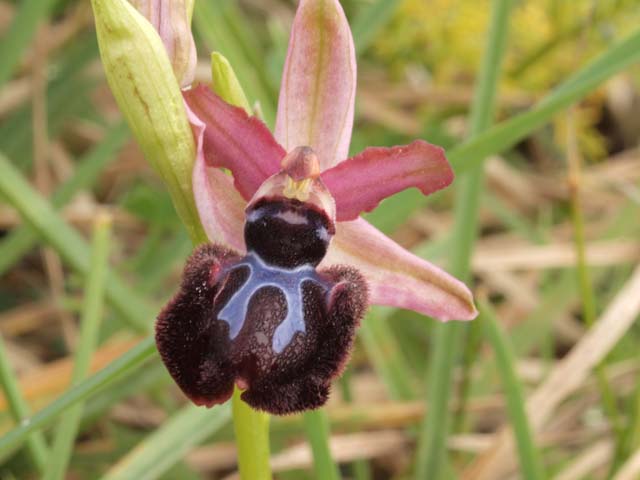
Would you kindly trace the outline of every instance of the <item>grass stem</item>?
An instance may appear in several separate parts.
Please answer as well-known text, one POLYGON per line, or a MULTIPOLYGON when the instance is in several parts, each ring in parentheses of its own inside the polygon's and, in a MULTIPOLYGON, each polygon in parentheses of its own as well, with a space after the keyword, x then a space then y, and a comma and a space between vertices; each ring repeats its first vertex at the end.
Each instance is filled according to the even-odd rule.
MULTIPOLYGON (((419 437, 415 478, 437 480, 442 475, 446 459, 446 443, 449 427, 448 402, 451 396, 453 371, 462 325, 454 323, 437 325, 434 342, 435 347, 429 363, 428 384, 429 388, 427 402, 429 412, 423 423, 419 437)), ((508 33, 508 22, 511 5, 510 0, 493 0, 488 41, 470 114, 470 133, 472 137, 485 130, 492 122, 498 85, 498 79, 508 33)), ((477 235, 478 214, 483 181, 482 164, 471 169, 466 175, 458 179, 451 264, 452 273, 463 280, 469 280, 470 260, 477 235)))
MULTIPOLYGON (((104 294, 108 265, 108 257, 110 241, 111 217, 104 214, 98 216, 94 223, 94 229, 91 262, 86 285, 83 307, 80 333, 72 376, 72 385, 76 385, 88 375, 91 359, 98 340, 99 327, 104 307, 104 294)), ((54 438, 53 445, 46 472, 42 480, 62 480, 65 476, 82 415, 84 402, 78 402, 61 417, 54 438)))
POLYGON ((329 428, 329 424, 325 411, 320 409, 304 412, 304 422, 308 440, 310 444, 313 454, 316 478, 326 480, 340 480, 341 476, 338 467, 334 461, 331 454, 328 440, 330 435, 329 428))
MULTIPOLYGON (((11 367, 7 353, 5 350, 5 341, 0 337, 0 380, 11 414, 16 422, 22 425, 28 425, 30 413, 29 408, 21 393, 18 381, 11 367)), ((27 438, 27 442, 26 446, 30 457, 37 470, 41 473, 45 471, 47 466, 48 450, 42 432, 33 432, 27 438)))

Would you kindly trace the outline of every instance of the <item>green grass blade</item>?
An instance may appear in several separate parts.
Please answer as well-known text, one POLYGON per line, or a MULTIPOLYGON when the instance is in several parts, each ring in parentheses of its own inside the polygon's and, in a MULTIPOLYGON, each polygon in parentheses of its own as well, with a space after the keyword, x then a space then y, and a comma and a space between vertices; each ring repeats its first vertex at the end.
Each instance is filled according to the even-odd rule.
POLYGON ((86 380, 68 390, 56 400, 42 410, 22 422, 20 426, 0 438, 0 463, 3 460, 22 444, 31 433, 39 430, 51 424, 59 415, 78 402, 85 400, 98 392, 109 384, 130 374, 141 367, 152 358, 156 357, 157 353, 154 337, 150 336, 146 338, 126 353, 86 380))
POLYGON ((153 480, 159 478, 184 457, 192 447, 200 444, 227 424, 231 418, 231 409, 229 403, 210 409, 189 405, 180 410, 118 462, 103 476, 101 480, 153 480))
POLYGON ((356 17, 352 25, 352 34, 354 38, 354 43, 357 55, 362 52, 375 40, 376 36, 391 18, 399 4, 399 0, 377 0, 364 8, 356 17))
MULTIPOLYGON (((68 123, 70 119, 82 116, 82 111, 93 107, 89 106, 91 93, 99 82, 95 79, 81 73, 88 64, 94 61, 97 53, 97 43, 93 35, 84 34, 78 37, 56 57, 55 67, 48 71, 55 72, 47 86, 46 101, 47 127, 50 138, 55 138, 68 123)), ((0 143, 3 153, 12 159, 15 165, 22 169, 31 166, 33 159, 33 143, 32 132, 33 112, 29 101, 18 110, 0 122, 0 143)))
POLYGON ((57 0, 25 0, 18 3, 19 7, 9 29, 0 42, 0 88, 10 78, 19 61, 22 57, 23 52, 35 35, 40 22, 45 18, 57 0))
MULTIPOLYGON (((11 413, 16 423, 23 424, 28 418, 30 414, 29 408, 21 393, 18 381, 10 365, 5 349, 4 340, 0 336, 0 381, 11 413)), ((41 432, 33 432, 27 439, 27 449, 32 461, 39 472, 43 474, 47 466, 48 452, 44 437, 41 432)))
POLYGON ((478 135, 474 135, 470 140, 448 152, 448 157, 457 175, 471 170, 483 162, 486 157, 509 148, 546 123, 556 114, 584 97, 605 80, 640 60, 640 28, 621 42, 613 46, 573 75, 546 97, 529 110, 497 125, 478 135))
MULTIPOLYGON (((106 165, 116 157, 116 153, 130 136, 128 128, 123 121, 108 130, 102 142, 80 159, 72 177, 62 184, 52 195, 51 202, 55 208, 60 208, 70 201, 77 192, 83 189, 88 188, 96 181, 106 165)), ((9 268, 20 260, 36 243, 39 237, 36 231, 28 225, 22 225, 17 227, 4 237, 0 243, 0 275, 6 272, 9 268)))
MULTIPOLYGON (((90 267, 90 250, 85 240, 56 213, 49 202, 33 189, 20 173, 4 155, 0 154, 0 194, 4 196, 30 225, 58 252, 68 265, 83 275, 87 275, 90 267)), ((150 321, 154 316, 155 312, 147 305, 141 302, 138 296, 115 275, 111 273, 108 277, 106 293, 109 302, 133 328, 140 332, 147 332, 150 328, 150 321)))
POLYGON ((534 443, 532 432, 529 424, 525 408, 526 404, 524 390, 515 370, 515 359, 504 333, 501 329, 495 316, 487 304, 480 306, 480 315, 477 320, 484 328, 484 332, 496 355, 496 363, 502 379, 509 415, 515 436, 522 473, 525 480, 541 480, 546 478, 540 453, 534 443))
MULTIPOLYGON (((435 346, 431 357, 428 379, 428 413, 421 428, 417 452, 416 479, 427 478, 437 480, 442 474, 446 458, 446 443, 449 426, 448 403, 451 393, 453 370, 458 341, 462 328, 462 324, 451 323, 436 325, 435 346)), ((493 119, 500 68, 506 47, 506 42, 508 31, 508 21, 511 5, 510 0, 493 0, 492 5, 492 12, 489 36, 470 115, 470 132, 472 136, 484 131, 493 119)), ((452 273, 463 280, 469 278, 470 260, 477 234, 479 203, 481 195, 483 178, 481 164, 458 181, 451 262, 452 273)))
MULTIPOLYGON (((373 478, 369 461, 365 459, 359 459, 352 462, 351 465, 353 478, 356 480, 370 480, 373 478)), ((351 387, 351 369, 346 369, 339 381, 343 400, 348 404, 354 404, 353 393, 351 387)))
POLYGON ((339 480, 341 477, 338 467, 333 460, 331 454, 328 440, 330 436, 329 423, 325 412, 321 409, 309 411, 304 414, 304 421, 307 438, 310 444, 314 460, 314 467, 316 474, 316 478, 326 480, 339 480))
MULTIPOLYGON (((88 375, 91 359, 97 343, 100 321, 103 314, 104 292, 108 267, 108 257, 110 238, 111 218, 105 215, 101 215, 95 220, 91 264, 86 285, 79 340, 75 357, 74 368, 72 374, 72 385, 76 385, 88 375)), ((79 402, 61 416, 55 435, 47 469, 43 480, 63 480, 70 458, 84 407, 83 402, 79 402)))

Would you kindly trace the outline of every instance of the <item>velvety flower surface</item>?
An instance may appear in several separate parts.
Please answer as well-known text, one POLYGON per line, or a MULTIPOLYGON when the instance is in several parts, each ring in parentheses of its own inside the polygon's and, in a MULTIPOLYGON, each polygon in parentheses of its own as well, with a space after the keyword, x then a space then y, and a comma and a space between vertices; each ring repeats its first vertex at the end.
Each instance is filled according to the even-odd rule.
POLYGON ((418 139, 409 145, 389 148, 371 147, 347 159, 353 121, 356 80, 356 67, 353 40, 343 11, 338 0, 301 0, 294 22, 282 82, 274 137, 260 120, 225 102, 204 85, 182 92, 198 147, 193 174, 193 189, 201 221, 212 243, 198 248, 187 263, 180 291, 161 313, 157 323, 157 344, 163 360, 176 382, 195 403, 209 406, 229 399, 235 384, 244 390, 242 398, 252 406, 278 415, 318 407, 326 401, 332 379, 339 374, 349 355, 357 327, 370 303, 411 309, 444 320, 469 320, 477 314, 467 286, 431 264, 411 254, 358 216, 372 209, 385 197, 414 186, 427 195, 450 184, 454 176, 441 148, 418 139))

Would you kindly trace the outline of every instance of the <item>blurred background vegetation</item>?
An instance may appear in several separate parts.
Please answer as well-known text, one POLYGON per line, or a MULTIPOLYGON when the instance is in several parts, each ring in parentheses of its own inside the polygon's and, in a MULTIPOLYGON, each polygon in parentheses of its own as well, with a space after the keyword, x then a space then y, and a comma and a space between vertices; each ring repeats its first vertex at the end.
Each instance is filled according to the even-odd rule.
MULTIPOLYGON (((42 410, 43 424, 53 424, 64 407, 50 406, 57 397, 68 398, 81 317, 86 319, 87 277, 99 267, 99 257, 90 267, 89 240, 96 217, 112 219, 112 235, 94 241, 95 251, 109 252, 106 306, 90 371, 112 366, 134 347, 145 353, 122 377, 81 394, 85 406, 66 478, 154 478, 177 479, 233 478, 236 466, 233 436, 227 409, 208 417, 190 410, 147 343, 138 344, 162 304, 173 294, 191 244, 164 188, 131 139, 107 87, 99 57, 90 4, 81 0, 0 0, 0 374, 4 395, 0 397, 0 434, 5 435, 32 412, 42 410)), ((485 187, 479 196, 478 234, 470 262, 474 292, 488 310, 479 321, 460 327, 451 356, 453 385, 445 400, 451 419, 442 478, 640 479, 640 330, 636 324, 640 283, 632 269, 640 257, 640 71, 636 65, 620 71, 513 142, 484 161, 485 187), (498 455, 507 426, 535 441, 528 454, 542 459, 544 474, 518 463, 527 453, 498 455), (529 431, 509 401, 527 398, 529 431)), ((419 137, 453 150, 474 132, 467 119, 487 42, 492 1, 486 0, 342 0, 357 46, 359 77, 352 153, 370 145, 398 145, 419 137)), ((411 312, 373 308, 364 323, 350 368, 337 385, 326 411, 331 425, 330 447, 345 479, 404 479, 420 469, 423 421, 434 396, 436 322, 411 312)), ((504 62, 499 78, 494 122, 499 123, 528 111, 575 72, 634 32, 640 24, 638 0, 517 0, 510 12, 504 62)), ((250 98, 259 101, 267 123, 273 124, 279 81, 296 2, 282 0, 197 0, 193 22, 200 59, 198 80, 209 82, 208 52, 218 50, 230 60, 250 98)), ((413 190, 388 199, 368 218, 404 246, 449 269, 456 213, 455 186, 426 201, 413 190)), ((300 416, 272 419, 272 463, 277 479, 315 478, 300 416)), ((46 468, 55 428, 14 441, 9 434, 0 440, 0 479, 35 479, 46 468)))

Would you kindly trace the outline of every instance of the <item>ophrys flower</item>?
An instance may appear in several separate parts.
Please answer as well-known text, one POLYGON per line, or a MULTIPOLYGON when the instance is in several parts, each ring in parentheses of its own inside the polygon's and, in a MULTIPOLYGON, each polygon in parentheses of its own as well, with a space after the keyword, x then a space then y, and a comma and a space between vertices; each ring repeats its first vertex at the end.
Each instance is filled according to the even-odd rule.
POLYGON ((279 414, 317 407, 326 401, 332 378, 339 374, 349 354, 357 327, 369 303, 407 308, 444 320, 473 318, 476 313, 470 292, 463 284, 431 264, 411 254, 359 217, 359 213, 373 209, 383 198, 409 187, 417 187, 426 195, 447 186, 454 178, 442 149, 419 140, 405 146, 388 148, 372 147, 347 159, 353 121, 356 79, 355 55, 352 36, 338 0, 302 0, 295 16, 280 92, 275 137, 260 120, 221 99, 204 85, 184 90, 185 107, 195 135, 197 154, 193 171, 193 190, 200 219, 212 244, 200 246, 188 261, 180 291, 159 316, 157 327, 158 348, 168 369, 183 391, 196 403, 210 406, 228 399, 235 384, 245 390, 241 397, 254 407, 279 414))

